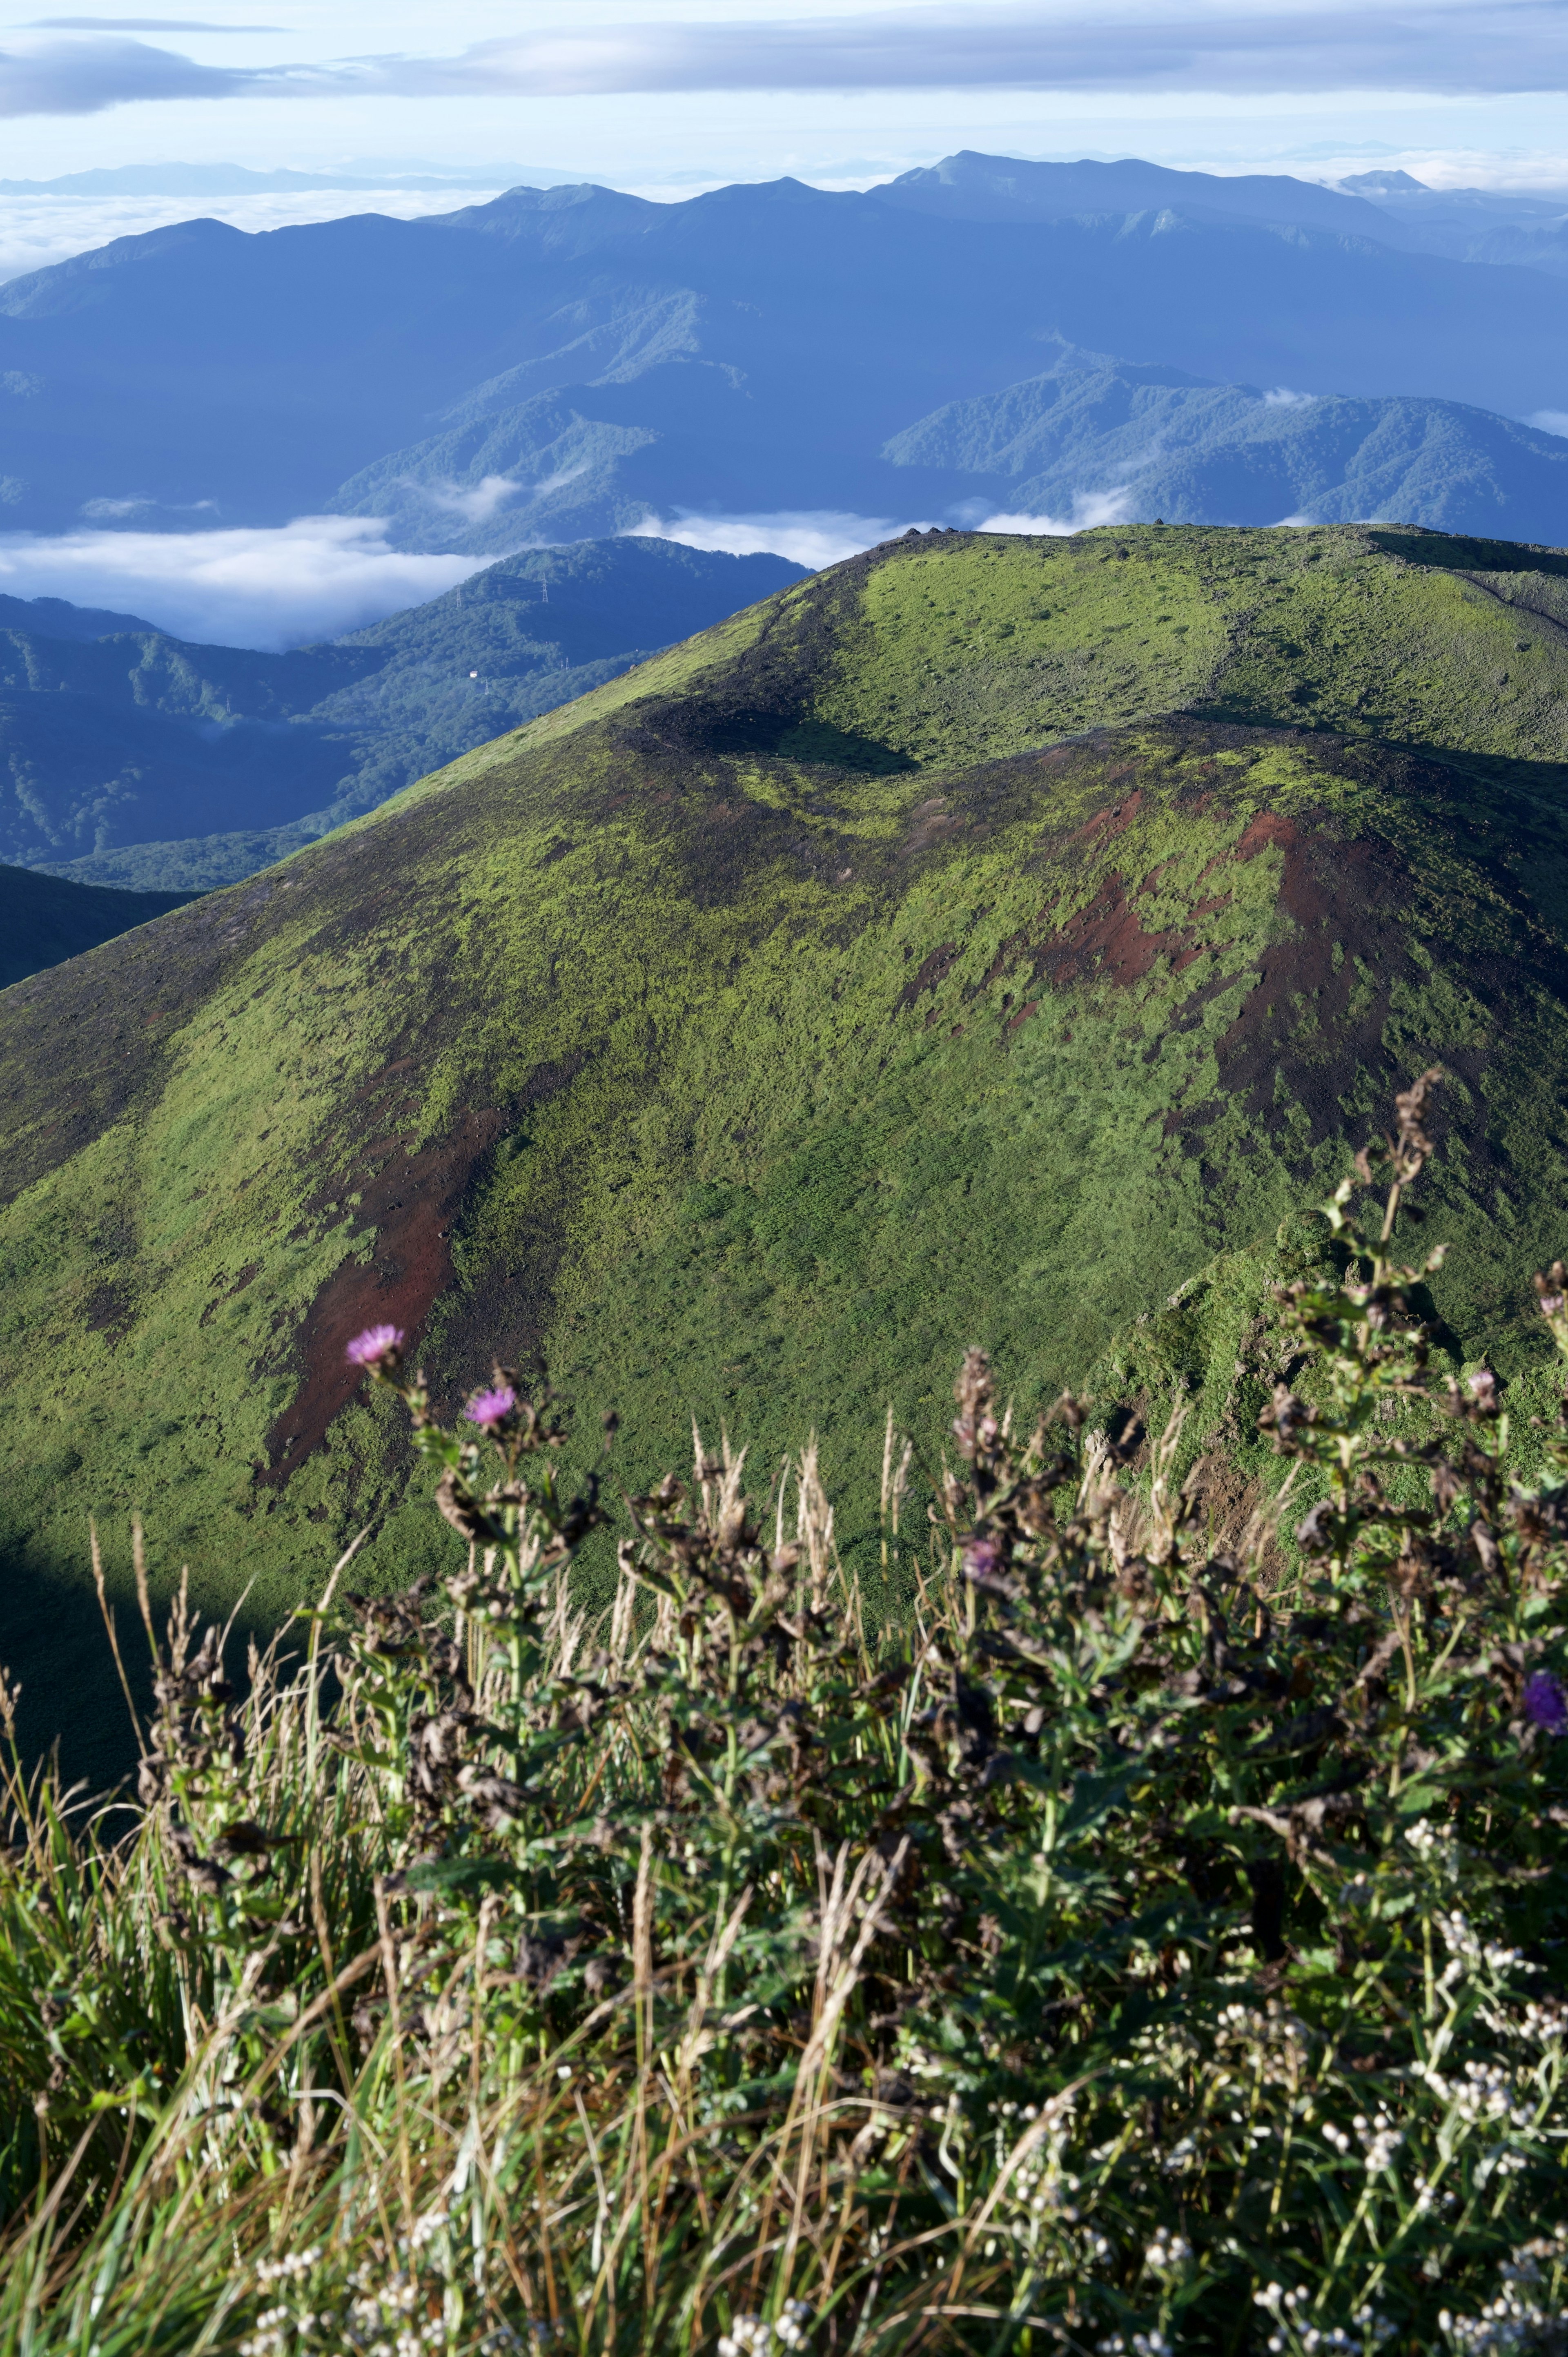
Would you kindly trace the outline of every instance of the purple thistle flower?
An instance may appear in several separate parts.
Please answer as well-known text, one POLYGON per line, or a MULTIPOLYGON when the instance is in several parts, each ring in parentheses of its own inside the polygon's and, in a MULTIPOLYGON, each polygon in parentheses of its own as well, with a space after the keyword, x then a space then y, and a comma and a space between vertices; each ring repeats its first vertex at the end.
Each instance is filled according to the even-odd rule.
POLYGON ((963 1567, 966 1575, 972 1579, 984 1579, 993 1577, 1001 1567, 1004 1555, 1001 1540, 989 1536, 971 1537, 964 1550, 963 1567))
POLYGON ((517 1404, 516 1394, 510 1386, 503 1384, 477 1393, 470 1400, 466 1412, 467 1419, 487 1430, 493 1430, 511 1414, 517 1404))
POLYGON ((1536 1671, 1524 1682, 1523 1705, 1526 1716, 1534 1726, 1553 1736, 1568 1731, 1568 1699, 1557 1679, 1547 1671, 1536 1671))
POLYGON ((373 1367, 401 1350, 404 1340, 403 1330, 390 1324, 381 1324, 364 1329, 348 1343, 345 1355, 349 1364, 360 1367, 373 1367))

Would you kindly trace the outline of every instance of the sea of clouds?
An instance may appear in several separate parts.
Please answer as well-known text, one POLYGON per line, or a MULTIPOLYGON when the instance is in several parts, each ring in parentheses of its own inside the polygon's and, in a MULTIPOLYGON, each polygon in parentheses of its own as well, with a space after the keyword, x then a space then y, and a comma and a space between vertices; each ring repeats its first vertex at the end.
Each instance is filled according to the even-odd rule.
POLYGON ((374 212, 407 220, 450 212, 464 205, 489 202, 502 190, 498 188, 418 190, 401 188, 261 193, 197 199, 185 196, 0 196, 0 284, 111 242, 199 217, 219 220, 251 233, 374 212))
POLYGON ((0 535, 0 590, 21 598, 46 596, 134 614, 186 640, 274 651, 340 635, 439 595, 494 560, 458 554, 411 554, 393 549, 380 518, 306 516, 278 528, 221 528, 173 533, 98 528, 57 535, 0 535))

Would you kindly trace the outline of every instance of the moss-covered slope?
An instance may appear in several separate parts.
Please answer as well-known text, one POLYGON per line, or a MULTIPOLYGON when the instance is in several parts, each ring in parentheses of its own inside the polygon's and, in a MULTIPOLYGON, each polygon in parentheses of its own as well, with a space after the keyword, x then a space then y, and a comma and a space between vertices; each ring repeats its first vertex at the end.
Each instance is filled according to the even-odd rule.
POLYGON ((1568 912, 1564 912, 1568 558, 1359 529, 1244 533, 1146 530, 1052 542, 944 534, 900 542, 800 586, 471 756, 290 861, 0 997, 6 1562, 0 1653, 24 1659, 39 1728, 58 1726, 94 1647, 74 1607, 89 1511, 120 1535, 138 1505, 162 1560, 188 1559, 203 1595, 270 1615, 310 1591, 343 1539, 374 1519, 373 1577, 403 1577, 430 1543, 428 1509, 406 1502, 396 1427, 352 1392, 342 1344, 371 1318, 394 1318, 453 1394, 502 1356, 542 1357, 583 1412, 621 1410, 633 1475, 681 1448, 692 1414, 747 1438, 761 1467, 815 1425, 853 1542, 865 1523, 884 1405, 934 1441, 956 1351, 983 1340, 1026 1401, 1061 1383, 1223 1252, 1252 1244, 1342 1165, 1341 1126, 1364 1125, 1412 1069, 1444 1062, 1451 1139, 1428 1199, 1462 1251, 1441 1304, 1455 1342, 1511 1308, 1530 1266, 1558 1250, 1568 1174, 1568 912))

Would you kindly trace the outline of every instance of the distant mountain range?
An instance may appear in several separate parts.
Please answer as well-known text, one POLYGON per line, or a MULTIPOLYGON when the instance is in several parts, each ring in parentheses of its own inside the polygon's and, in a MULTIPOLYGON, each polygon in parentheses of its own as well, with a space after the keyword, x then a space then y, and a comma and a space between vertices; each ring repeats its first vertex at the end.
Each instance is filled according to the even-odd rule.
MULTIPOLYGON (((276 522, 307 511, 387 514, 400 545, 499 554, 526 542, 601 535, 664 517, 834 509, 892 516, 912 486, 886 447, 950 404, 989 400, 1048 371, 1061 344, 1158 362, 1172 382, 1290 390, 1365 403, 1424 399, 1520 417, 1568 402, 1568 319, 1538 269, 1415 250, 1437 232, 1395 189, 1360 195, 1287 178, 1174 173, 1144 163, 1041 165, 964 154, 862 194, 829 193, 791 181, 725 188, 671 205, 586 186, 514 189, 492 202, 413 222, 371 215, 253 235, 203 220, 120 241, 0 288, 0 498, 8 527, 50 533, 78 524, 88 503, 112 499, 139 526, 276 522)), ((1485 529, 1545 537, 1552 527, 1526 503, 1488 513, 1485 529)))
POLYGON ((84 883, 164 891, 195 891, 237 880, 377 804, 414 779, 627 670, 649 652, 704 628, 802 576, 802 568, 773 555, 727 556, 644 538, 623 538, 510 557, 435 600, 332 644, 275 654, 180 642, 130 617, 76 609, 57 599, 0 599, 0 859, 84 883))
POLYGON ((911 473, 906 500, 948 509, 967 501, 975 521, 986 511, 1070 517, 1076 500, 1095 502, 1102 519, 1247 524, 1399 519, 1458 532, 1523 537, 1526 524, 1552 543, 1568 542, 1568 439, 1483 411, 1431 398, 1357 399, 1203 382, 1167 367, 1144 366, 1069 349, 1042 375, 993 394, 950 404, 889 440, 883 456, 911 473))

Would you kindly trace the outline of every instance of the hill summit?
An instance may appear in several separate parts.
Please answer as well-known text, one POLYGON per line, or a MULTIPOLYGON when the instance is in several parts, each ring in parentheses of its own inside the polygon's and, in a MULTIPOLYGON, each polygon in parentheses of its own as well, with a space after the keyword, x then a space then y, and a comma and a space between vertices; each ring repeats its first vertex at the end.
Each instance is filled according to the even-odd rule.
POLYGON ((75 1607, 89 1512, 117 1533, 139 1507, 160 1561, 188 1559, 201 1598, 270 1615, 310 1592, 338 1548, 367 1525, 366 1575, 401 1584, 430 1547, 398 1427, 357 1391, 343 1346, 369 1323, 400 1326, 448 1405, 502 1360, 553 1374, 592 1446, 599 1409, 619 1410, 637 1471, 664 1462, 695 1416, 772 1458, 815 1425, 856 1546, 886 1407, 936 1451, 950 1365, 967 1343, 987 1346, 1025 1409, 1114 1349, 1154 1391, 1182 1385, 1208 1420, 1250 1432, 1271 1380, 1228 1310, 1227 1256, 1263 1249, 1414 1070, 1444 1064, 1447 1137, 1427 1209, 1465 1252, 1438 1303, 1455 1357, 1561 1247, 1568 1085, 1568 555, 1371 527, 1240 532, 1147 526, 1053 539, 916 533, 801 583, 459 760, 295 856, 0 996, 4 1283, 9 1361, 4 1654, 23 1669, 40 1728, 52 1734, 97 1642, 75 1607))

